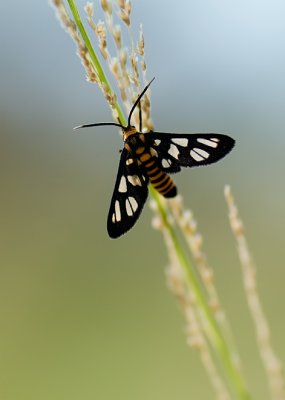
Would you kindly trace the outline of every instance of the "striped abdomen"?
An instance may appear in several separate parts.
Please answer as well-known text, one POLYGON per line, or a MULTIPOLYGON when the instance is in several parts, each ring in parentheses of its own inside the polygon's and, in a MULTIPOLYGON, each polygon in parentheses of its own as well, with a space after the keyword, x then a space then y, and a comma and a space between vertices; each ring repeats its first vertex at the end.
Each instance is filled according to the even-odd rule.
POLYGON ((162 195, 167 198, 175 197, 177 193, 176 187, 172 179, 163 171, 159 167, 155 157, 150 154, 145 147, 140 155, 138 151, 143 148, 140 148, 136 152, 139 159, 141 163, 145 169, 151 183, 156 190, 162 195))

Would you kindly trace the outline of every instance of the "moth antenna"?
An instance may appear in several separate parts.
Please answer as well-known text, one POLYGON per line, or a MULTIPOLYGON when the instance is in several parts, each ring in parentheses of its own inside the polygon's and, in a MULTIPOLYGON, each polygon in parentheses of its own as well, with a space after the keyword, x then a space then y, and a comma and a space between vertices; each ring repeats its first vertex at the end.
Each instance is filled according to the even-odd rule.
POLYGON ((141 101, 139 101, 139 131, 142 132, 142 114, 141 101))
POLYGON ((72 129, 76 130, 82 128, 98 126, 115 126, 119 127, 123 129, 125 129, 126 128, 122 125, 117 123, 108 122, 105 122, 101 123, 85 124, 78 126, 77 126, 72 129))
POLYGON ((133 112, 143 96, 155 78, 153 78, 144 89, 141 93, 136 101, 132 107, 130 113, 129 112, 128 122, 128 126, 132 125, 131 124, 131 117, 133 112))

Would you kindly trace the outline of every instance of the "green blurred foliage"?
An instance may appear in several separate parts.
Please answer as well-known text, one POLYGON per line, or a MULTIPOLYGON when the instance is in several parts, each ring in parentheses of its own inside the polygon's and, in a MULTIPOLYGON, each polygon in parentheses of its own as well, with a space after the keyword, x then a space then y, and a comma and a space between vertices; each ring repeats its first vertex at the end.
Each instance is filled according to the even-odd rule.
MULTIPOLYGON (((147 206, 137 226, 127 236, 112 242, 106 234, 106 217, 115 177, 121 143, 115 129, 101 129, 73 134, 72 127, 80 123, 110 120, 110 113, 98 88, 84 81, 84 72, 74 51, 74 45, 60 27, 49 5, 32 0, 15 5, 7 2, 1 6, 5 17, 1 25, 1 147, 0 168, 1 190, 0 232, 1 238, 0 298, 1 332, 1 376, 0 395, 3 400, 148 399, 162 400, 194 398, 212 399, 212 391, 197 354, 186 347, 182 316, 165 284, 164 269, 168 261, 162 237, 150 227, 151 214, 147 206)), ((253 333, 242 290, 241 277, 234 241, 230 233, 223 193, 224 183, 231 184, 245 222, 248 239, 258 267, 259 291, 272 328, 274 345, 281 357, 285 361, 283 308, 284 298, 284 145, 284 4, 279 1, 216 3, 182 1, 175 7, 158 0, 154 10, 151 2, 133 1, 133 30, 143 21, 149 77, 157 76, 152 88, 153 119, 159 131, 201 132, 214 131, 231 134, 238 141, 235 151, 217 166, 184 172, 175 178, 187 206, 193 210, 203 234, 208 258, 215 271, 217 285, 243 357, 250 388, 259 400, 268 398, 253 333)), ((96 2, 97 16, 103 18, 96 2)))

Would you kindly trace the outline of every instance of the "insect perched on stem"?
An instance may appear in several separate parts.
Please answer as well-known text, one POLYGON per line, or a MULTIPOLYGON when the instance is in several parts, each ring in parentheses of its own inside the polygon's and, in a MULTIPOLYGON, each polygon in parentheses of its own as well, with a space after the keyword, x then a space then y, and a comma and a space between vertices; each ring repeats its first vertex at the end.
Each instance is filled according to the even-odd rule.
POLYGON ((213 133, 183 134, 176 134, 148 131, 150 132, 142 133, 141 108, 140 112, 140 131, 130 124, 133 112, 139 104, 140 108, 140 101, 152 82, 153 78, 139 96, 131 109, 128 118, 128 123, 126 127, 117 123, 104 123, 84 124, 74 129, 97 126, 116 126, 122 128, 123 132, 124 147, 122 151, 117 177, 109 211, 107 225, 108 234, 112 238, 117 238, 132 228, 139 217, 148 195, 148 184, 151 183, 156 190, 166 198, 176 197, 177 191, 176 186, 168 174, 180 171, 181 167, 192 167, 214 163, 222 158, 233 149, 235 141, 230 137, 225 135, 213 133))

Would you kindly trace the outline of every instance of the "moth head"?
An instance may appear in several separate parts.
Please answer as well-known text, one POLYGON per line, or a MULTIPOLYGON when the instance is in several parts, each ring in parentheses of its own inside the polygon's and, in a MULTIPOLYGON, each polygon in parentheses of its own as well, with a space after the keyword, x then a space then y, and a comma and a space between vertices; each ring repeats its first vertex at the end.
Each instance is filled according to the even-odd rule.
POLYGON ((136 101, 133 105, 130 111, 128 118, 128 124, 125 128, 122 124, 119 118, 118 117, 119 123, 107 122, 96 123, 88 124, 81 125, 74 128, 75 129, 90 127, 101 126, 116 126, 122 128, 123 132, 124 140, 127 140, 129 136, 134 135, 137 131, 135 127, 131 125, 131 118, 134 111, 143 96, 149 87, 152 82, 153 82, 154 78, 153 78, 140 94, 136 101))
POLYGON ((123 140, 126 141, 132 136, 136 134, 137 133, 137 129, 133 126, 129 126, 125 128, 124 127, 123 134, 123 140))

